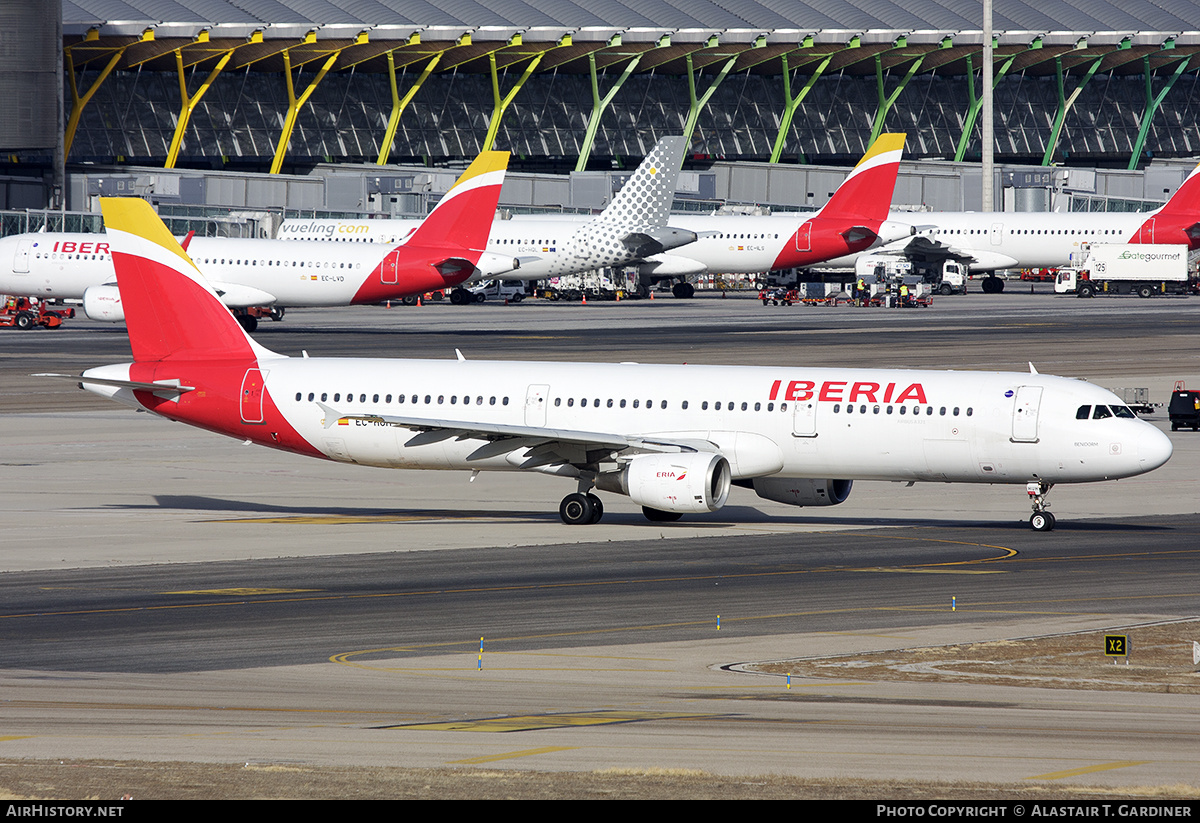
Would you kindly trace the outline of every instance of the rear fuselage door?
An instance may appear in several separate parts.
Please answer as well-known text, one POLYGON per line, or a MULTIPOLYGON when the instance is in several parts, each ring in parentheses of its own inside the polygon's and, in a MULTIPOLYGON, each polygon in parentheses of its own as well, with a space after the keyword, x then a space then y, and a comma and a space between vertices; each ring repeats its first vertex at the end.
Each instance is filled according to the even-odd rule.
POLYGON ((250 424, 260 424, 264 422, 263 405, 263 399, 265 388, 265 374, 258 369, 248 369, 244 377, 241 388, 240 405, 242 422, 250 424))

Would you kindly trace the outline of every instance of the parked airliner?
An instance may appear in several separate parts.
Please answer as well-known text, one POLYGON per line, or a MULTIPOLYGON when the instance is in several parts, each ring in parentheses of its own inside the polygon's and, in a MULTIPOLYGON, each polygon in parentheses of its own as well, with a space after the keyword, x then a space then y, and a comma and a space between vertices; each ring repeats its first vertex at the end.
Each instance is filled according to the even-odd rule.
MULTIPOLYGON (((245 308, 270 307, 281 316, 284 307, 371 304, 510 272, 520 264, 512 254, 494 254, 485 250, 509 157, 508 152, 483 152, 468 168, 430 214, 401 239, 387 247, 355 246, 333 248, 323 243, 282 243, 274 240, 194 237, 188 242, 188 253, 227 306, 236 309, 241 325, 252 331, 258 322, 245 308)), ((0 293, 83 300, 86 313, 94 319, 118 322, 124 319, 121 296, 115 281, 109 241, 98 235, 42 232, 10 236, 0 240, 0 293)))
MULTIPOLYGON (((871 253, 897 253, 917 262, 933 262, 952 258, 970 266, 971 271, 992 271, 1000 269, 1053 268, 1067 265, 1083 243, 1112 243, 1185 244, 1191 249, 1200 248, 1200 165, 1185 180, 1165 205, 1148 213, 1029 212, 973 212, 891 213, 891 221, 913 223, 914 236, 887 244, 871 253)), ((820 268, 853 268, 856 255, 831 260, 820 268)), ((1001 291, 1004 283, 996 278, 985 278, 984 291, 1001 291)))
MULTIPOLYGON (((667 225, 687 141, 681 136, 670 136, 659 141, 604 210, 596 216, 521 217, 493 222, 487 248, 495 255, 518 258, 521 268, 505 275, 503 279, 538 280, 636 263, 648 256, 696 241, 695 233, 667 225)), ((286 219, 280 227, 279 239, 317 239, 390 244, 410 232, 421 221, 413 219, 348 220, 342 219, 286 219)), ((468 296, 458 291, 451 293, 451 302, 463 302, 468 296)))
MULTIPOLYGON (((603 248, 614 253, 590 268, 637 265, 640 276, 649 281, 706 273, 753 273, 808 266, 833 258, 863 251, 900 238, 909 239, 914 230, 906 215, 901 221, 889 220, 889 211, 906 135, 885 133, 879 137, 827 203, 816 213, 761 216, 740 215, 670 216, 671 239, 683 236, 695 240, 672 250, 657 247, 651 242, 622 244, 588 235, 588 217, 519 217, 494 222, 487 250, 500 254, 518 254, 522 267, 503 279, 539 279, 564 273, 553 265, 559 254, 577 255, 603 239, 603 248)), ((288 220, 281 226, 280 237, 322 237, 328 240, 388 242, 404 233, 411 224, 402 220, 288 220)), ((612 204, 624 199, 634 181, 632 177, 612 204)), ((690 287, 676 292, 678 296, 691 296, 690 287)))
POLYGON ((1142 474, 1164 464, 1173 450, 1167 435, 1135 416, 1114 394, 1085 382, 1036 374, 828 368, 501 362, 291 358, 269 351, 246 334, 151 209, 142 200, 103 198, 101 204, 125 305, 133 362, 89 369, 80 376, 57 375, 126 405, 233 437, 313 457, 380 467, 482 471, 536 471, 565 478, 577 485, 560 503, 560 517, 567 524, 595 523, 604 507, 594 490, 628 495, 650 520, 674 520, 685 514, 717 511, 726 503, 732 485, 746 486, 763 498, 799 506, 829 506, 845 501, 855 479, 1024 484, 1033 504, 1032 527, 1046 532, 1055 525, 1044 498, 1054 484, 1109 480, 1142 474))

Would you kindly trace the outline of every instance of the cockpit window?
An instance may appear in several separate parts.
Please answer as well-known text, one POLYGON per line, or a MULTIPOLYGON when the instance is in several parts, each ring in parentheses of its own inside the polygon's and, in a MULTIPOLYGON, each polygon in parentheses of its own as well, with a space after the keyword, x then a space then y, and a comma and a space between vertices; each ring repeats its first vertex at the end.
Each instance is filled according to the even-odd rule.
POLYGON ((1078 408, 1076 416, 1076 419, 1081 420, 1089 419, 1091 414, 1091 405, 1083 405, 1078 408))
POLYGON ((1114 405, 1110 407, 1116 417, 1127 419, 1136 419, 1136 415, 1129 407, 1114 405))
POLYGON ((1093 414, 1093 419, 1104 419, 1112 416, 1112 412, 1110 411, 1108 406, 1102 405, 1096 405, 1093 414))

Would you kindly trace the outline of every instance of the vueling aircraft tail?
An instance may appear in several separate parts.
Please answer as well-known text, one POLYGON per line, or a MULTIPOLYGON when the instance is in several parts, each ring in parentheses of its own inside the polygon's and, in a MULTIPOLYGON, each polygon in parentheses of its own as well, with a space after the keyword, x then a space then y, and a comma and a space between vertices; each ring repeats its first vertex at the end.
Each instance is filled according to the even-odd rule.
POLYGON ((509 153, 500 151, 484 151, 475 159, 429 215, 406 241, 406 245, 435 246, 455 246, 482 252, 486 248, 509 158, 509 153))
POLYGON ((132 351, 136 362, 172 360, 233 360, 275 355, 253 341, 237 322, 148 203, 138 198, 101 198, 101 206, 123 304, 132 351))
POLYGON ((864 155, 849 176, 841 185, 820 212, 822 218, 848 220, 887 221, 906 135, 901 133, 886 133, 879 136, 864 155))

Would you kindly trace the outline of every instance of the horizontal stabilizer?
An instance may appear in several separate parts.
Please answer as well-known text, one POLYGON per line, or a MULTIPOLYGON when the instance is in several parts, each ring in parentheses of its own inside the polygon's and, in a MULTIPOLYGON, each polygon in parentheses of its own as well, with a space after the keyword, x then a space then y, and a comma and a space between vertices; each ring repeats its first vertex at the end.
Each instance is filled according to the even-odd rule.
POLYGON ((182 385, 178 379, 150 382, 146 382, 90 377, 83 375, 74 375, 50 373, 38 373, 30 376, 35 377, 65 379, 76 382, 82 389, 84 384, 104 385, 119 388, 152 392, 159 396, 178 395, 195 390, 193 386, 182 385))
POLYGON ((674 228, 669 226, 662 226, 641 231, 631 232, 623 237, 621 241, 624 246, 638 257, 645 257, 661 253, 696 241, 697 233, 686 230, 674 228))

